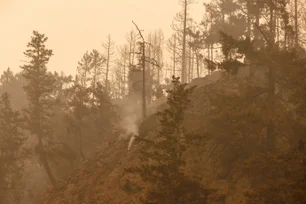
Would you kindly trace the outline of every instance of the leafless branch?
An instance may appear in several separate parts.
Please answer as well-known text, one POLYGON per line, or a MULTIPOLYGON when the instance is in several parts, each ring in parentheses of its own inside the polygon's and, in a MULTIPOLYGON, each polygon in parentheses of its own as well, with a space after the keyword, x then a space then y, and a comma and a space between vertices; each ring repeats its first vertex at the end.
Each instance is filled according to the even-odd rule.
POLYGON ((132 22, 135 26, 138 31, 140 36, 141 36, 142 40, 145 41, 144 37, 143 36, 141 31, 137 25, 133 20, 132 22))

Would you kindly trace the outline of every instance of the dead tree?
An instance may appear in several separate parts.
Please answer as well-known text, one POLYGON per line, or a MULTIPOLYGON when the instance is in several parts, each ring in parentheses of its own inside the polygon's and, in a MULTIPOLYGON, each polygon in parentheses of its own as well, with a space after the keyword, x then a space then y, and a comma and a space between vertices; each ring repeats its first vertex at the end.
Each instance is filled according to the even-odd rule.
POLYGON ((146 92, 145 75, 145 40, 140 29, 138 27, 134 21, 131 22, 135 25, 135 26, 138 31, 140 36, 142 39, 142 44, 141 42, 142 50, 142 58, 141 63, 142 61, 143 75, 143 88, 142 92, 143 90, 142 97, 142 109, 143 121, 146 117, 146 92))

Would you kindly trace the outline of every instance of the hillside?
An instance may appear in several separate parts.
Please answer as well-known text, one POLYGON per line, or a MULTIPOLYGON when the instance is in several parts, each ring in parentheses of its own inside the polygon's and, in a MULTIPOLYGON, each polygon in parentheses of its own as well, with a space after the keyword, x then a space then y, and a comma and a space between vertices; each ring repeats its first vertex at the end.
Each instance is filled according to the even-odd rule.
MULTIPOLYGON (((209 203, 214 204, 224 203, 228 204, 249 203, 245 195, 246 190, 256 189, 267 182, 266 174, 274 181, 278 181, 278 175, 282 175, 286 168, 279 170, 282 165, 283 152, 291 152, 292 157, 289 163, 293 165, 298 169, 303 168, 296 158, 303 159, 303 154, 296 153, 289 145, 298 142, 293 138, 289 140, 284 135, 291 134, 285 127, 279 129, 280 134, 276 142, 276 150, 272 156, 264 150, 264 116, 259 109, 264 101, 261 97, 251 105, 235 113, 228 111, 244 98, 245 90, 249 88, 245 81, 232 76, 215 74, 195 81, 190 85, 198 85, 191 97, 191 106, 185 111, 186 116, 184 123, 187 132, 195 132, 202 137, 188 149, 185 154, 186 165, 185 171, 190 177, 195 179, 207 187, 217 191, 209 198, 209 203), (255 114, 253 119, 241 118, 249 110, 254 111, 247 114, 255 114), (260 165, 261 171, 257 171, 260 165), (271 164, 272 168, 266 165, 271 164)), ((140 163, 138 154, 143 146, 139 141, 134 143, 131 150, 127 151, 128 139, 120 139, 119 135, 113 135, 119 138, 115 142, 101 145, 92 153, 88 160, 66 179, 43 195, 40 203, 45 204, 49 203, 56 204, 115 203, 113 204, 139 203, 138 199, 144 192, 143 188, 131 183, 140 182, 136 177, 131 178, 124 174, 124 168, 140 163)), ((140 135, 147 138, 154 138, 157 122, 157 116, 150 116, 140 129, 140 135)), ((299 171, 290 169, 293 173, 299 171)), ((286 120, 281 118, 280 123, 286 120)), ((253 91, 258 89, 254 86, 253 91)))

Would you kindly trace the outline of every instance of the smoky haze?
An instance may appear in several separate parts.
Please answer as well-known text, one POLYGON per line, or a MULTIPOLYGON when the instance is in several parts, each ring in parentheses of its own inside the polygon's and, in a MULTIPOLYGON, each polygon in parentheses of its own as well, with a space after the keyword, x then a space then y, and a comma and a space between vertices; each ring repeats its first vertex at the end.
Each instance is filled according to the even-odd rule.
MULTIPOLYGON (((11 0, 0 0, 0 24, 2 29, 0 42, 1 46, 0 55, 1 56, 0 67, 1 72, 8 67, 11 67, 13 71, 18 72, 20 71, 19 67, 24 59, 23 53, 29 40, 33 30, 37 30, 45 34, 49 39, 47 45, 54 50, 54 55, 50 60, 48 68, 53 71, 63 71, 68 74, 75 74, 77 62, 82 56, 86 50, 90 50, 94 49, 101 50, 101 44, 110 33, 117 46, 124 44, 126 33, 135 28, 132 22, 133 19, 146 34, 159 28, 163 30, 166 37, 170 36, 172 31, 170 26, 176 13, 181 10, 177 0, 128 0, 90 0, 86 1, 58 0, 29 0, 25 1, 11 0)), ((202 16, 203 7, 199 4, 193 4, 192 9, 194 18, 199 20, 202 16)))
POLYGON ((0 204, 99 204, 106 203, 115 204, 134 203, 175 204, 179 203, 198 204, 251 204, 306 203, 306 4, 305 0, 100 0, 0 0, 0 204))

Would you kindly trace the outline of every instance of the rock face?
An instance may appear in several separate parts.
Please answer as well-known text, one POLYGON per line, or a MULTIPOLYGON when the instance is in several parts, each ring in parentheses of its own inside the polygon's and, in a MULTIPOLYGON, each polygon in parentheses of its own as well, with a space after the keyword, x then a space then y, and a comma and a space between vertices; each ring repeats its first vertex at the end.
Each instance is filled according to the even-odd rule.
MULTIPOLYGON (((102 145, 94 151, 87 161, 73 173, 70 178, 61 182, 42 196, 40 204, 94 204, 112 204, 139 203, 139 197, 143 194, 144 190, 140 186, 131 183, 130 180, 137 181, 137 178, 128 177, 124 172, 124 168, 134 164, 140 163, 138 156, 142 147, 139 143, 135 143, 131 150, 127 151, 128 140, 118 140, 113 143, 102 145)), ((211 198, 209 203, 214 204, 231 204, 244 203, 243 191, 249 187, 250 183, 247 177, 241 175, 237 166, 242 160, 239 154, 240 149, 235 149, 232 145, 233 141, 227 137, 218 139, 207 137, 204 141, 188 149, 185 154, 186 162, 186 166, 185 170, 188 175, 202 182, 203 185, 217 191, 211 198), (219 143, 220 139, 224 143, 219 143)), ((240 84, 234 79, 230 78, 226 79, 221 76, 221 73, 216 72, 209 76, 193 80, 190 85, 198 85, 191 98, 192 103, 186 111, 186 117, 184 125, 189 132, 195 130, 199 133, 205 133, 205 128, 209 123, 207 115, 213 106, 209 101, 206 94, 208 90, 216 92, 220 94, 239 95, 240 84)), ((153 137, 158 125, 158 118, 153 115, 141 125, 140 136, 153 137)))

